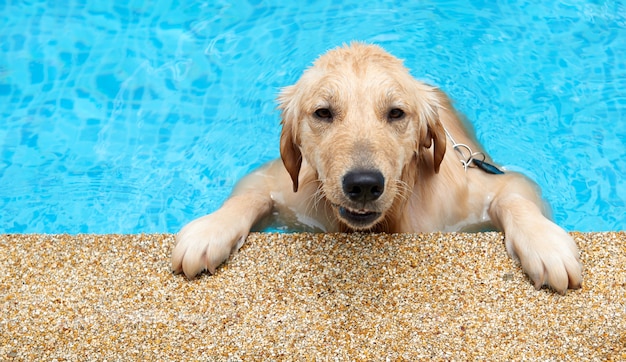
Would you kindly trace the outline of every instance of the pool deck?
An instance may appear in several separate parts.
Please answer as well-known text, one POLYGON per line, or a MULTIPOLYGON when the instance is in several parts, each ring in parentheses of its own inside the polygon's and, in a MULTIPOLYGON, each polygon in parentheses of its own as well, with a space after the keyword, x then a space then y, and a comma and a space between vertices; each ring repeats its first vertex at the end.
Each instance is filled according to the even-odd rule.
POLYGON ((170 272, 169 258, 174 240, 173 235, 0 235, 0 360, 174 360, 421 360, 626 360, 626 233, 572 233, 581 250, 585 278, 583 288, 560 295, 548 289, 535 290, 516 262, 507 256, 500 233, 381 235, 359 234, 255 234, 214 276, 204 275, 192 281, 170 272))

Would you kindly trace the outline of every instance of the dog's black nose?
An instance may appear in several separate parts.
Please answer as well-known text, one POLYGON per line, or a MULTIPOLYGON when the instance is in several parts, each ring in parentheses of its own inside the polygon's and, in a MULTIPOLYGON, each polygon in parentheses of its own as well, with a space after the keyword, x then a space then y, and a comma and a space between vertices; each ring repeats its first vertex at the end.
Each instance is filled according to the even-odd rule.
POLYGON ((362 170, 358 171, 351 171, 344 176, 342 183, 344 193, 353 201, 372 201, 378 199, 382 194, 384 190, 384 185, 385 179, 381 172, 376 170, 362 170))

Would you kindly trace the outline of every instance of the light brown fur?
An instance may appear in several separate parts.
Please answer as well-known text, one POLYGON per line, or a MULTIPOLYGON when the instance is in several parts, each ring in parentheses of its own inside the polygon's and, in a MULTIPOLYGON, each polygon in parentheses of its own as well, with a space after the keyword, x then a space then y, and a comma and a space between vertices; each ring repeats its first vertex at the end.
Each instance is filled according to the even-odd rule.
POLYGON ((320 57, 295 85, 285 88, 279 97, 283 124, 280 147, 282 161, 276 160, 253 172, 240 181, 232 195, 219 210, 191 222, 179 232, 172 257, 172 269, 191 278, 207 268, 212 273, 231 253, 242 245, 251 228, 261 220, 273 215, 272 210, 299 220, 298 224, 324 231, 430 232, 435 231, 475 231, 490 227, 504 231, 507 250, 511 256, 520 260, 523 268, 538 288, 546 284, 563 294, 568 288, 579 288, 582 281, 582 269, 577 248, 572 238, 544 215, 545 210, 536 186, 522 175, 511 172, 495 176, 475 168, 464 169, 445 130, 459 143, 467 144, 473 151, 482 151, 481 147, 466 130, 445 94, 437 89, 414 79, 400 61, 377 46, 355 43, 331 51, 320 57), (384 182, 370 189, 377 197, 353 196, 347 190, 362 190, 345 186, 350 173, 360 174, 364 171, 382 175, 384 182))

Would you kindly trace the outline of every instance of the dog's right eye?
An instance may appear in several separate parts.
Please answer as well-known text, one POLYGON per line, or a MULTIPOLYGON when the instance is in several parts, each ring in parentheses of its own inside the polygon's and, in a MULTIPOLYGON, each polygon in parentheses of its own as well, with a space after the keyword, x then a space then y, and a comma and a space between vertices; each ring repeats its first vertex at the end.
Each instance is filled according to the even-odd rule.
POLYGON ((406 113, 402 110, 398 108, 394 108, 389 111, 388 116, 389 120, 400 120, 404 118, 405 114, 406 113))
POLYGON ((321 109, 317 109, 314 113, 315 117, 321 120, 327 121, 331 121, 333 116, 331 111, 329 109, 325 108, 319 108, 321 109))

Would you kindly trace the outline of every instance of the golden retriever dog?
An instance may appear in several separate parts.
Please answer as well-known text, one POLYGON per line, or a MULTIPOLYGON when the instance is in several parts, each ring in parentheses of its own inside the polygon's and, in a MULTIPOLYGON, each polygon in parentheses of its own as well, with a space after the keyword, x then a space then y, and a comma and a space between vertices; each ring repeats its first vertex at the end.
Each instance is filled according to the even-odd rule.
POLYGON ((571 236, 548 218, 537 186, 516 172, 501 172, 467 130, 444 93, 413 78, 400 60, 374 45, 353 43, 329 51, 316 60, 294 85, 284 88, 278 98, 282 119, 280 146, 281 160, 272 161, 244 177, 237 185, 232 194, 217 211, 192 221, 178 233, 171 260, 173 272, 192 278, 206 269, 211 273, 244 243, 251 228, 264 219, 275 217, 328 232, 385 232, 390 233, 476 231, 494 228, 504 232, 506 249, 512 257, 517 259, 538 290, 545 284, 561 293, 582 286, 582 270, 578 249, 571 236))

